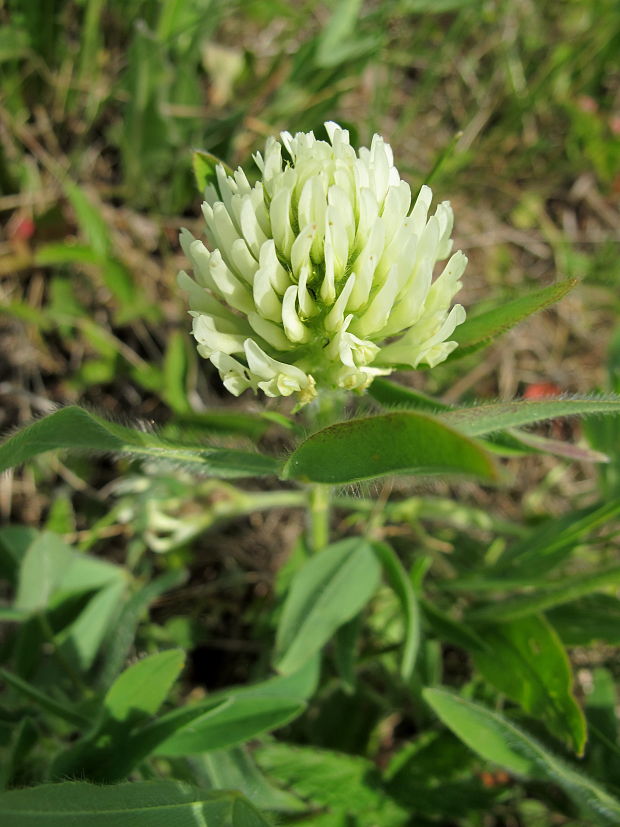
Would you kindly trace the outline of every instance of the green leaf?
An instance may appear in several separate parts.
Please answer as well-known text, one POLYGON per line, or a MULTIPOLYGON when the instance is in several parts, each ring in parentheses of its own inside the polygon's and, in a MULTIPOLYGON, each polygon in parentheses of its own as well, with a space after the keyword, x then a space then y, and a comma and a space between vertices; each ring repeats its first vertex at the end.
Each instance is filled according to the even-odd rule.
POLYGON ((256 764, 249 751, 239 747, 206 753, 199 759, 194 758, 192 764, 200 760, 214 789, 227 790, 236 790, 250 798, 256 806, 269 811, 290 813, 305 812, 308 806, 296 796, 278 788, 267 780, 256 764))
POLYGON ((502 402, 478 405, 469 408, 455 409, 438 414, 438 419, 447 424, 472 437, 480 436, 510 428, 526 425, 557 418, 573 416, 587 416, 601 414, 620 414, 620 395, 609 394, 605 395, 562 398, 546 398, 542 400, 531 400, 519 399, 506 403, 502 402))
POLYGON ((17 26, 9 26, 6 21, 0 31, 0 64, 26 56, 30 48, 30 42, 27 31, 17 26))
POLYGON ((129 723, 155 714, 165 699, 184 666, 185 654, 182 650, 172 649, 148 656, 132 665, 119 676, 109 689, 104 700, 104 709, 113 720, 129 723))
POLYGON ((341 825, 352 824, 368 827, 379 825, 390 827, 410 823, 408 813, 399 807, 386 793, 376 766, 366 758, 338 753, 314 747, 300 747, 278 742, 260 747, 255 753, 258 763, 270 777, 317 807, 328 808, 330 817, 326 824, 341 825), (337 814, 342 817, 342 821, 336 819, 337 814))
POLYGON ((53 778, 76 776, 106 783, 118 781, 126 777, 164 741, 188 723, 214 709, 225 705, 226 701, 209 699, 199 703, 178 708, 144 724, 140 724, 140 711, 128 722, 116 720, 105 714, 101 716, 90 733, 55 758, 50 773, 53 778))
POLYGON ((509 598, 474 609, 467 616, 467 621, 501 621, 505 622, 540 613, 554 607, 606 588, 620 585, 620 564, 603 570, 584 574, 574 575, 555 582, 551 588, 509 598))
POLYGON ((617 825, 620 821, 620 803, 596 783, 551 753, 532 737, 498 714, 446 690, 426 688, 423 692, 423 697, 443 722, 447 726, 478 755, 518 776, 538 780, 545 780, 561 787, 589 819, 588 823, 603 825, 617 825))
POLYGON ((568 657, 553 627, 542 617, 532 616, 507 623, 499 624, 479 630, 486 645, 485 650, 474 653, 474 662, 483 677, 508 697, 520 705, 526 713, 540 720, 562 741, 568 741, 578 755, 582 756, 587 735, 584 715, 573 694, 573 677, 568 657))
POLYGON ((44 610, 53 602, 57 602, 62 596, 99 589, 125 578, 123 571, 117 566, 102 560, 80 554, 67 545, 60 537, 49 532, 44 532, 37 535, 29 546, 22 560, 18 577, 18 585, 14 608, 32 613, 44 610))
POLYGON ((334 658, 337 671, 344 691, 348 694, 353 694, 355 690, 356 678, 356 667, 358 656, 358 643, 364 615, 360 613, 338 628, 334 635, 334 658))
POLYGON ((227 702, 197 718, 178 730, 156 748, 155 754, 166 756, 184 756, 236 746, 265 733, 280 728, 303 712, 306 706, 295 699, 287 699, 277 696, 250 694, 230 697, 227 702))
POLYGON ((110 624, 124 601, 124 596, 127 589, 126 583, 122 581, 117 581, 109 584, 92 597, 73 623, 64 629, 61 635, 57 636, 57 643, 68 659, 74 660, 79 671, 86 671, 90 669, 108 633, 110 624))
POLYGON ((11 791, 0 795, 0 821, 12 827, 63 827, 83 825, 114 827, 131 823, 132 827, 255 827, 269 827, 269 822, 240 794, 233 792, 205 792, 176 781, 145 781, 104 787, 83 782, 67 782, 11 791))
POLYGON ((410 580, 400 560, 391 546, 383 542, 374 542, 373 547, 382 565, 388 581, 401 603, 405 633, 401 666, 401 676, 406 680, 411 676, 414 667, 420 640, 420 617, 416 597, 410 580))
POLYGON ((312 558, 296 573, 286 599, 277 632, 275 660, 277 670, 284 675, 295 672, 326 643, 337 629, 358 614, 374 593, 379 583, 380 567, 371 545, 364 538, 349 538, 328 547, 312 558))
POLYGON ((460 358, 485 346, 527 317, 552 305, 574 288, 578 282, 573 278, 534 291, 510 301, 503 302, 492 309, 476 316, 468 316, 465 322, 457 327, 452 337, 460 344, 447 359, 451 360, 460 358))
POLYGON ((227 699, 231 697, 238 698, 245 696, 273 697, 300 702, 310 699, 315 693, 319 684, 320 672, 320 658, 318 654, 307 660, 300 669, 290 674, 274 676, 254 684, 249 684, 222 690, 211 695, 209 699, 227 699))
POLYGON ((98 688, 105 690, 110 686, 122 669, 134 643, 137 628, 141 618, 152 602, 162 595, 183 584, 187 578, 187 573, 182 570, 172 570, 152 580, 133 594, 118 612, 117 622, 110 627, 110 635, 108 643, 104 650, 101 667, 96 682, 98 688))
POLYGON ((196 183, 200 193, 204 194, 205 188, 210 185, 214 187, 219 194, 219 188, 215 171, 217 166, 221 165, 228 176, 233 176, 233 170, 221 160, 214 155, 204 150, 195 149, 192 154, 192 166, 196 183))
POLYGON ((476 443, 434 418, 417 412, 397 412, 339 423, 320 430, 301 443, 289 458, 283 469, 282 478, 333 484, 344 484, 391 474, 420 474, 424 475, 461 473, 495 481, 497 474, 490 455, 476 443))
POLYGON ((158 459, 188 467, 196 472, 211 474, 222 477, 257 476, 277 474, 279 467, 278 460, 261 454, 231 449, 203 447, 166 439, 146 430, 137 430, 108 421, 77 406, 70 406, 59 410, 25 427, 4 441, 0 446, 0 471, 20 464, 35 456, 50 450, 61 449, 85 453, 111 453, 158 459))

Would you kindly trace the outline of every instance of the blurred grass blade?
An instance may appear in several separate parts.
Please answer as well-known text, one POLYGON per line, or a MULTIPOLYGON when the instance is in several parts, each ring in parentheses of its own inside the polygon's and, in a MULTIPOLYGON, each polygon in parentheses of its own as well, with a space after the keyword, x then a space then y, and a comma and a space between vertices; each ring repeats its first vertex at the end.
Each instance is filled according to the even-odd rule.
POLYGON ((620 802, 593 781, 555 756, 528 734, 514 726, 510 721, 485 707, 474 703, 446 690, 426 688, 423 692, 423 697, 443 722, 447 726, 478 755, 518 776, 534 780, 545 780, 561 787, 588 819, 587 824, 607 825, 611 826, 620 823, 620 802))
POLYGON ((183 584, 187 578, 187 573, 182 570, 171 570, 150 581, 132 595, 126 603, 119 608, 115 624, 110 629, 110 639, 104 651, 96 682, 98 689, 107 689, 121 671, 128 655, 132 648, 137 628, 141 618, 152 602, 162 595, 183 584))
POLYGON ((96 255, 105 257, 110 253, 111 243, 106 222, 99 211, 86 195, 83 189, 72 182, 67 182, 65 186, 65 191, 73 209, 81 232, 96 255))
POLYGON ((547 398, 539 401, 520 399, 509 402, 501 402, 478 405, 467 408, 455 409, 437 414, 437 418, 447 424, 472 437, 481 436, 509 428, 518 427, 557 418, 574 416, 613 415, 620 415, 620 395, 611 394, 596 396, 573 396, 565 398, 547 398))
POLYGON ((400 672, 403 679, 408 680, 412 674, 416 659, 420 641, 420 615, 415 593, 409 577, 394 549, 385 542, 373 542, 373 548, 383 567, 387 579, 398 598, 401 604, 405 634, 400 672))
POLYGON ((112 827, 130 823, 134 827, 196 827, 201 824, 210 827, 269 827, 269 824, 249 802, 236 792, 206 792, 177 781, 159 780, 119 784, 115 786, 100 786, 83 782, 70 781, 57 784, 47 784, 27 789, 10 791, 0 795, 0 821, 10 827, 66 827, 70 824, 83 825, 91 824, 112 827))
POLYGON ((76 727, 82 729, 89 724, 89 720, 79 713, 73 708, 58 701, 38 689, 18 676, 1 667, 0 668, 0 677, 3 681, 29 700, 33 702, 54 716, 58 717, 76 727))
POLYGON ((465 474, 491 481, 497 479, 497 473, 491 457, 482 447, 437 419, 418 412, 397 412, 377 416, 350 420, 327 427, 310 436, 295 449, 284 467, 283 478, 322 483, 343 484, 393 474, 465 474))
POLYGON ((551 588, 502 600, 501 602, 489 604, 473 610, 467 614, 467 621, 510 621, 536 614, 600 590, 610 587, 616 587, 620 585, 620 564, 601 571, 585 574, 581 573, 564 579, 551 588))
POLYGON ((450 410, 451 406, 424 394, 419 391, 382 378, 376 378, 368 389, 368 394, 383 405, 388 406, 424 410, 434 413, 445 410, 450 410))
POLYGON ((359 18, 362 7, 362 0, 337 0, 332 6, 332 13, 330 19, 318 38, 315 58, 317 67, 327 69, 362 56, 376 49, 378 45, 378 38, 374 36, 360 37, 359 32, 359 18))
POLYGON ((439 609, 436 604, 420 598, 420 606, 426 620, 440 639, 471 652, 483 651, 486 647, 484 640, 472 629, 462 621, 454 619, 439 609))
POLYGON ((452 337, 459 345, 447 359, 451 360, 461 358, 485 346, 527 317, 552 305, 566 295, 578 283, 576 279, 569 279, 502 303, 490 310, 473 317, 468 317, 465 322, 457 327, 452 337))
POLYGON ((515 429, 509 429, 508 435, 524 445, 534 449, 535 451, 562 457, 576 461, 587 462, 605 463, 609 462, 609 457, 601 452, 562 441, 515 429))
POLYGON ((93 596, 78 616, 57 638, 57 643, 66 660, 74 661, 80 672, 86 672, 93 664, 105 640, 108 636, 110 626, 124 600, 128 585, 122 580, 110 583, 93 596))
POLYGON ((596 529, 606 525, 620 514, 620 498, 616 498, 597 507, 593 506, 564 515, 544 522, 518 542, 507 549, 494 571, 505 571, 509 578, 522 576, 530 579, 532 585, 537 585, 532 579, 548 571, 566 558, 580 542, 584 541, 588 535, 596 529))
POLYGON ((0 446, 0 472, 20 464, 33 457, 50 450, 61 449, 85 453, 111 453, 158 459, 185 466, 196 472, 212 474, 222 477, 257 476, 277 474, 279 467, 278 461, 262 454, 230 449, 201 447, 163 438, 151 432, 138 430, 110 422, 77 406, 67 406, 27 426, 8 438, 0 446))
POLYGON ((179 756, 194 755, 239 745, 270 731, 276 730, 295 718, 305 710, 306 704, 295 699, 276 696, 248 695, 238 697, 232 696, 228 702, 192 721, 185 727, 180 728, 156 748, 155 754, 165 756, 179 756))
POLYGON ((486 645, 485 650, 474 652, 474 662, 483 677, 509 698, 519 704, 526 713, 542 721, 549 730, 562 741, 568 741, 578 756, 582 756, 587 735, 584 715, 573 693, 573 677, 568 657, 553 627, 542 616, 529 616, 509 623, 495 624, 479 631, 486 645))

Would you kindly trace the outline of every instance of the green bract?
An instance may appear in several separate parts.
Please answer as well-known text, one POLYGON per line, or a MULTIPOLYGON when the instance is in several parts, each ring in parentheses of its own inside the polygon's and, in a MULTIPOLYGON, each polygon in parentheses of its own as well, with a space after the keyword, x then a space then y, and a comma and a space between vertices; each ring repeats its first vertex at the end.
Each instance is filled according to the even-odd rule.
POLYGON ((424 185, 412 207, 411 189, 394 168, 391 148, 376 134, 370 148, 352 149, 347 131, 330 122, 325 125, 331 143, 315 139, 313 133, 281 134, 281 142, 268 138, 264 155, 254 156, 263 178, 252 187, 240 168, 230 176, 220 164, 216 169, 217 186, 207 185, 203 211, 213 252, 183 229, 180 242, 193 267, 194 280, 182 271, 178 283, 188 294, 199 353, 214 364, 228 390, 237 396, 249 387, 271 396, 297 395, 301 404, 310 401, 320 388, 365 389, 377 375, 387 375, 397 366, 437 365, 451 353, 457 342, 447 341, 466 313, 460 304, 449 309, 468 259, 460 251, 451 256, 437 280, 431 281, 435 264, 451 255, 453 215, 448 201, 440 204, 429 219, 432 190, 424 185), (283 160, 283 148, 291 159, 283 160))

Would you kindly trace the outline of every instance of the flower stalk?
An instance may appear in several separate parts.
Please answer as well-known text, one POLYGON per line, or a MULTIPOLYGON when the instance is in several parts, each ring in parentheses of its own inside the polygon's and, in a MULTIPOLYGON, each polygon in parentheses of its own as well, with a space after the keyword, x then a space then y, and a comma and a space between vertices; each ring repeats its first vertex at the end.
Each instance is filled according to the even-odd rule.
POLYGON ((309 520, 308 539, 311 550, 315 553, 319 552, 329 544, 330 530, 331 496, 331 486, 323 484, 315 484, 308 487, 308 516, 309 520))

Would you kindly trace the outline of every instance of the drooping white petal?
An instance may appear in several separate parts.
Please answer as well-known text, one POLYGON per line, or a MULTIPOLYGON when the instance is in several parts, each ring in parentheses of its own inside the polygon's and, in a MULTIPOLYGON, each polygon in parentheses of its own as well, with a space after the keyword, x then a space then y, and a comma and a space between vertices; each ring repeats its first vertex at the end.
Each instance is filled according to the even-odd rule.
POLYGON ((296 308, 298 289, 298 285, 291 285, 287 290, 284 296, 282 304, 282 322, 287 337, 291 342, 298 343, 307 343, 312 337, 311 331, 300 321, 296 308))
POLYGON ((372 300, 367 310, 352 324, 352 330, 358 335, 364 337, 378 334, 385 325, 392 309, 399 288, 398 269, 395 264, 391 269, 384 283, 372 300))
POLYGON ((293 274, 297 280, 299 278, 302 268, 311 266, 310 251, 313 244, 316 231, 316 225, 310 224, 301 230, 294 242, 291 249, 291 256, 290 256, 293 274))
POLYGON ((354 311, 358 310, 365 305, 368 300, 373 283, 376 270, 384 248, 385 233, 383 220, 378 218, 374 224, 366 243, 357 259, 352 264, 356 274, 356 281, 346 310, 354 311))
POLYGON ((242 353, 245 335, 226 332, 217 329, 215 321, 212 317, 202 314, 194 316, 192 331, 194 337, 198 343, 200 354, 209 357, 214 351, 221 351, 227 354, 242 353))
POLYGON ((326 317, 324 323, 325 329, 331 333, 343 325, 345 309, 355 285, 356 278, 355 274, 351 274, 348 278, 346 282, 328 315, 326 317))
POLYGON ((257 385, 267 392, 266 387, 269 391, 268 395, 278 395, 273 390, 283 388, 288 392, 281 395, 288 395, 301 389, 309 384, 309 376, 293 365, 287 364, 274 359, 267 354, 251 339, 247 339, 244 344, 244 351, 251 374, 264 381, 257 385))
POLYGON ((226 265, 219 251, 215 250, 211 255, 209 262, 209 267, 212 279, 219 293, 227 302, 233 308, 244 313, 248 313, 254 311, 254 303, 250 291, 232 273, 226 265))
POLYGON ((297 295, 298 299, 301 319, 306 320, 319 313, 316 303, 312 297, 307 286, 311 271, 309 266, 305 265, 301 270, 299 278, 298 291, 297 295))
POLYGON ((269 210, 270 221, 272 227, 273 237, 278 251, 284 258, 288 258, 295 238, 291 225, 290 218, 290 214, 292 190, 287 188, 278 191, 272 199, 269 210))
POLYGON ((279 351, 284 351, 293 349, 297 346, 287 338, 281 324, 277 324, 264 318, 254 311, 253 313, 248 314, 248 321, 253 331, 267 343, 271 347, 279 351))
POLYGON ((277 323, 282 322, 282 303, 280 298, 274 289, 270 277, 270 273, 268 269, 259 268, 256 274, 253 286, 253 296, 255 305, 258 312, 262 317, 277 323))
POLYGON ((261 248, 259 258, 259 265, 261 270, 267 271, 272 286, 279 295, 283 295, 290 283, 288 274, 279 261, 277 256, 275 244, 273 239, 268 239, 261 248))
POLYGON ((250 378, 248 368, 240 362, 224 352, 218 351, 214 351, 208 358, 218 371, 224 385, 229 392, 237 396, 249 388, 256 389, 257 383, 250 378))

